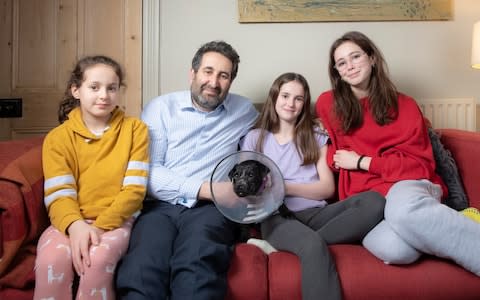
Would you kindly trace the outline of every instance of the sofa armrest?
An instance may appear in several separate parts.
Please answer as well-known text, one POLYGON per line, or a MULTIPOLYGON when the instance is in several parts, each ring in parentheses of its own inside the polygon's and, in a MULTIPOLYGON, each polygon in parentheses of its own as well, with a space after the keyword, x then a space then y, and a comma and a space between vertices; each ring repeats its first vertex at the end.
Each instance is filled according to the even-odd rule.
POLYGON ((480 186, 478 183, 478 178, 480 178, 480 132, 473 132, 455 129, 438 129, 437 132, 439 132, 441 136, 441 140, 444 145, 451 153, 456 163, 469 201, 469 205, 480 209, 480 186))
POLYGON ((0 261, 0 277, 4 274, 21 246, 24 242, 27 230, 27 226, 25 212, 25 208, 22 201, 22 195, 20 189, 16 183, 0 180, 0 261))
POLYGON ((0 246, 1 250, 0 261, 0 299, 17 299, 21 300, 32 299, 35 276, 34 271, 34 267, 36 244, 36 239, 33 239, 29 233, 28 215, 29 211, 22 199, 22 193, 19 187, 16 183, 3 180, 0 179, 0 246))
POLYGON ((0 263, 0 299, 32 299, 35 275, 34 274, 34 265, 36 250, 36 244, 40 235, 48 225, 49 221, 43 201, 43 177, 41 157, 42 138, 30 138, 30 139, 0 142, 0 224, 2 253, 0 263))

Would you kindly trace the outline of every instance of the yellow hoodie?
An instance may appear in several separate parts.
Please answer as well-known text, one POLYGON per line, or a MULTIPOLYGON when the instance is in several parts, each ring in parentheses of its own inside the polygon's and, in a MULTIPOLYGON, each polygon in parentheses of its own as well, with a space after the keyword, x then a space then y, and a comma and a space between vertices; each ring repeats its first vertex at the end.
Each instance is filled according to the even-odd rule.
POLYGON ((137 118, 126 117, 120 109, 113 110, 108 129, 101 136, 97 136, 89 131, 83 123, 80 109, 76 108, 68 114, 69 119, 48 133, 44 141, 42 155, 45 181, 44 186, 44 200, 52 225, 65 234, 70 224, 77 220, 84 219, 96 220, 92 224, 107 231, 121 226, 123 222, 141 209, 146 190, 148 171, 148 130, 145 124, 137 118))

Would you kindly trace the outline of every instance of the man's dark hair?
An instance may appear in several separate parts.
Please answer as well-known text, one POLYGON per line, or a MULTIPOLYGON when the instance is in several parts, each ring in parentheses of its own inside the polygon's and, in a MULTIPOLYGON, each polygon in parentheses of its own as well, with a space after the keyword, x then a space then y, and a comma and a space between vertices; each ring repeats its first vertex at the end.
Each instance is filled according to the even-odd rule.
POLYGON ((192 60, 192 69, 197 72, 201 64, 202 59, 204 54, 208 52, 216 52, 228 58, 232 63, 231 81, 235 80, 238 70, 238 65, 240 61, 239 56, 232 46, 227 43, 223 41, 211 41, 201 46, 197 51, 194 56, 192 60))

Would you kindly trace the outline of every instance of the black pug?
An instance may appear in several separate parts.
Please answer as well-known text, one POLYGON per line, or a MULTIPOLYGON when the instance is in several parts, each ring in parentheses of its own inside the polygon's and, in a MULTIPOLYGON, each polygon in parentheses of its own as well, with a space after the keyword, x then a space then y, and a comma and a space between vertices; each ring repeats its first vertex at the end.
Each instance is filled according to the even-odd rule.
MULTIPOLYGON (((235 165, 228 174, 228 176, 232 183, 234 191, 239 197, 256 196, 263 192, 266 186, 271 184, 269 177, 270 169, 261 162, 254 160, 246 160, 235 165)), ((239 242, 245 242, 253 235, 251 231, 259 231, 258 224, 250 224, 252 225, 241 224, 239 227, 238 238, 239 242)), ((281 216, 285 218, 291 218, 295 215, 282 203, 278 210, 281 216)))
POLYGON ((258 161, 254 160, 246 160, 237 164, 232 168, 228 174, 228 176, 231 181, 233 185, 234 191, 239 197, 255 196, 259 194, 263 191, 268 180, 268 176, 270 169, 262 163, 258 161))

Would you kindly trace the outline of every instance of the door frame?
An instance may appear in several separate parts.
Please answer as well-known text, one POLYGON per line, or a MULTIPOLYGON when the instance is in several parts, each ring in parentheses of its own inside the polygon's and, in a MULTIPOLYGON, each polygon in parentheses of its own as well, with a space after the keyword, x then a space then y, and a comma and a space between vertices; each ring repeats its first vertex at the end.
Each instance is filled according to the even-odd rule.
POLYGON ((152 99, 161 94, 160 79, 160 12, 162 0, 143 0, 143 28, 142 73, 142 108, 152 99))

